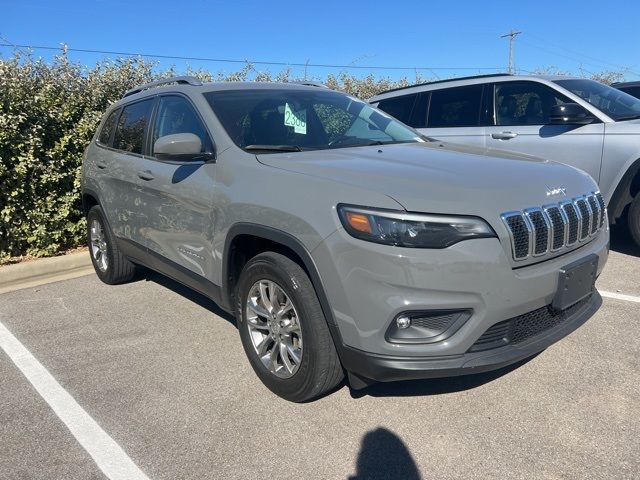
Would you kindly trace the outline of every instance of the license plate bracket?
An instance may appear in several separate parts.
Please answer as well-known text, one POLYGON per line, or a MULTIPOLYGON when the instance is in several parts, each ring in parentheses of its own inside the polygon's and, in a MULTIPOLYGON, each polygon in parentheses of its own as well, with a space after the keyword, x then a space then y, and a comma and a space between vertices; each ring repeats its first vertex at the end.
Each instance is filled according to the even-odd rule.
POLYGON ((552 303, 552 308, 556 311, 562 311, 577 303, 590 295, 595 289, 595 284, 599 257, 595 254, 591 254, 585 258, 572 263, 561 268, 559 273, 558 288, 552 303))

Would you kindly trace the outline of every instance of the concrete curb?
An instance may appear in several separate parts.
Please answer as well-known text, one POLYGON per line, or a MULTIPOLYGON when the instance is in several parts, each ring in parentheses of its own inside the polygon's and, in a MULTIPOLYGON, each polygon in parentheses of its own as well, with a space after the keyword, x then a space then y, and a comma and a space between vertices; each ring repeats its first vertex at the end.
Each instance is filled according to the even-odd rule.
POLYGON ((11 265, 0 267, 0 294, 12 291, 58 281, 69 279, 89 274, 94 272, 90 257, 88 251, 83 251, 62 256, 47 258, 11 265))

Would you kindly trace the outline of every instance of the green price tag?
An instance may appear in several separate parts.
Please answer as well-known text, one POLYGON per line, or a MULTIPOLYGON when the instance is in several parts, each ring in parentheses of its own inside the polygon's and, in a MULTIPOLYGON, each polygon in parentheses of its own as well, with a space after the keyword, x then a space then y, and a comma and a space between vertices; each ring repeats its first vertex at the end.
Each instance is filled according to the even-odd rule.
POLYGON ((288 104, 289 103, 285 103, 284 120, 284 125, 288 126, 293 127, 295 133, 303 134, 307 134, 306 123, 306 109, 294 112, 288 104))

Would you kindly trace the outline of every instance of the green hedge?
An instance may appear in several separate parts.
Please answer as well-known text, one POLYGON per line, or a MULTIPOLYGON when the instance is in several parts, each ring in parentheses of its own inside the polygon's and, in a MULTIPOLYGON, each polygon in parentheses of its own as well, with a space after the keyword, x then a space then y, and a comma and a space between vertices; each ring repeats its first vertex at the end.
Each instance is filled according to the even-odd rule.
MULTIPOLYGON (((47 256, 84 244, 85 227, 80 200, 80 168, 84 149, 89 142, 106 108, 121 97, 126 90, 136 85, 175 74, 173 70, 157 71, 155 64, 138 58, 101 63, 90 69, 72 62, 65 53, 48 62, 16 54, 11 59, 0 60, 0 186, 0 259, 20 255, 47 256)), ((344 74, 329 75, 324 81, 331 87, 341 89, 361 98, 367 98, 382 90, 408 84, 408 78, 397 81, 371 76, 361 79, 344 74)), ((236 73, 212 75, 204 71, 187 72, 206 80, 233 80, 290 81, 290 72, 286 70, 274 76, 256 71, 250 64, 236 73)))

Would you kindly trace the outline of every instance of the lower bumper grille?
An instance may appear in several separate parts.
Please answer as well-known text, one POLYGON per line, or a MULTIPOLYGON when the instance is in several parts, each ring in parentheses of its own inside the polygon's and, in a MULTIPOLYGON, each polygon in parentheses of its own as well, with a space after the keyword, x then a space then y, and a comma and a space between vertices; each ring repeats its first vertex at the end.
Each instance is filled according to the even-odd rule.
POLYGON ((543 333, 568 321, 584 307, 590 301, 591 295, 572 306, 560 312, 553 311, 550 305, 535 310, 524 314, 498 323, 490 327, 471 347, 469 351, 474 352, 498 348, 510 344, 518 344, 543 333))

